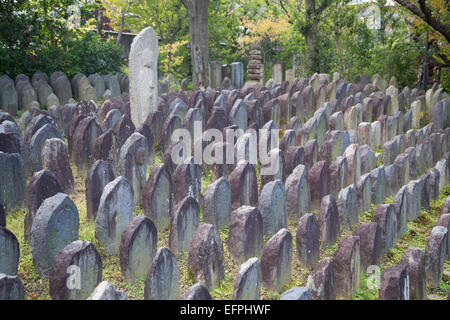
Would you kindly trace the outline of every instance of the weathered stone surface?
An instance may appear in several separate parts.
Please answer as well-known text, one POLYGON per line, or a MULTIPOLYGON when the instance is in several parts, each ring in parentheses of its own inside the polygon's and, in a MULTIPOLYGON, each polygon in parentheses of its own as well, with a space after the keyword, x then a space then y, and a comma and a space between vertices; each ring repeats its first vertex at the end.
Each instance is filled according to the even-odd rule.
POLYGON ((347 170, 347 159, 342 156, 338 156, 335 161, 331 163, 329 167, 330 177, 330 193, 333 197, 338 198, 339 191, 344 188, 346 184, 347 170))
POLYGON ((276 233, 273 237, 268 240, 263 249, 261 260, 262 281, 265 287, 269 290, 280 292, 284 285, 285 285, 290 281, 291 277, 292 246, 292 236, 289 230, 283 228, 276 233))
POLYGON ((52 197, 58 193, 63 191, 60 185, 55 176, 51 171, 46 170, 42 170, 37 172, 31 177, 29 182, 27 186, 25 200, 26 205, 27 209, 27 214, 24 221, 24 237, 27 241, 31 239, 31 230, 34 218, 37 211, 45 199, 52 197))
POLYGON ((347 187, 341 190, 339 193, 337 204, 338 208, 340 225, 347 229, 349 229, 358 223, 358 203, 357 194, 355 186, 352 184, 347 187))
POLYGON ((389 249, 394 248, 397 238, 397 221, 395 212, 395 208, 393 204, 385 204, 378 206, 373 215, 372 221, 377 223, 379 225, 381 232, 382 254, 387 255, 389 249))
POLYGON ((36 213, 32 224, 31 233, 31 242, 33 261, 36 273, 47 278, 54 263, 56 255, 67 245, 78 239, 79 219, 78 209, 71 199, 64 193, 59 193, 43 201, 36 213))
POLYGON ((79 122, 73 134, 73 153, 76 165, 79 170, 86 170, 93 164, 94 160, 93 153, 95 140, 101 135, 101 128, 97 121, 95 117, 88 116, 79 122))
POLYGON ((297 257, 301 265, 308 269, 312 269, 315 265, 319 257, 320 251, 319 239, 320 237, 319 224, 315 215, 309 212, 300 218, 296 233, 296 245, 297 257))
POLYGON ((26 183, 25 176, 25 167, 21 156, 17 153, 5 153, 0 151, 0 198, 3 202, 3 204, 8 212, 22 207, 23 201, 25 194, 26 183))
POLYGON ((105 253, 111 255, 118 254, 121 239, 121 235, 132 218, 134 205, 134 194, 132 185, 126 178, 119 176, 104 187, 102 195, 99 202, 98 211, 96 218, 95 231, 95 236, 99 243, 105 247, 105 253))
POLYGON ((29 160, 26 164, 27 173, 30 175, 37 171, 42 170, 42 163, 41 154, 42 148, 47 139, 56 138, 63 139, 61 134, 54 124, 45 124, 39 129, 34 134, 31 139, 29 145, 24 145, 24 148, 29 148, 29 158, 24 158, 29 160))
POLYGON ((194 284, 193 286, 189 287, 184 295, 183 300, 212 300, 212 298, 207 288, 202 285, 202 284, 198 282, 198 283, 194 284))
POLYGON ((310 288, 306 287, 294 287, 286 291, 280 296, 280 300, 312 300, 312 293, 310 288))
POLYGON ((232 208, 235 209, 243 205, 258 206, 258 186, 255 167, 247 161, 242 161, 237 164, 236 168, 232 171, 228 179, 230 183, 231 191, 232 208))
POLYGON ((151 266, 157 250, 157 231, 155 225, 148 217, 142 216, 137 216, 132 219, 122 233, 120 245, 119 249, 120 253, 120 264, 122 275, 125 281, 132 283, 141 279, 145 279, 151 266))
POLYGON ((416 220, 420 213, 421 203, 421 184, 420 180, 413 180, 408 183, 406 187, 407 197, 408 219, 408 221, 412 221, 416 220))
POLYGON ((441 226, 436 226, 431 230, 431 234, 428 238, 426 247, 425 252, 425 265, 427 284, 434 288, 438 288, 443 274, 443 268, 445 260, 447 240, 448 234, 448 228, 441 226))
POLYGON ((337 248, 333 255, 333 267, 335 276, 336 290, 336 296, 345 299, 350 299, 360 287, 360 239, 356 236, 346 236, 339 241, 337 248))
POLYGON ((158 230, 164 230, 169 226, 170 218, 170 214, 172 210, 172 178, 165 165, 161 164, 152 168, 149 179, 148 179, 143 192, 143 202, 145 215, 152 219, 158 230))
POLYGON ((327 162, 323 161, 318 161, 320 162, 316 162, 308 172, 308 181, 310 189, 311 201, 311 209, 316 210, 319 208, 320 202, 323 196, 329 194, 329 190, 330 186, 329 184, 330 178, 329 170, 327 162))
POLYGON ((373 170, 370 173, 370 175, 372 183, 372 203, 376 205, 377 204, 384 203, 386 196, 386 179, 384 167, 383 165, 373 170))
MULTIPOLYGON (((441 226, 446 227, 449 231, 450 229, 450 214, 441 214, 439 217, 437 223, 436 221, 436 226, 441 226)), ((447 236, 446 256, 446 260, 449 260, 450 258, 450 236, 447 236)))
POLYGON ((407 193, 406 186, 403 186, 398 192, 395 196, 393 202, 397 223, 397 239, 399 239, 405 234, 407 230, 408 208, 408 197, 407 193))
POLYGON ((0 274, 13 275, 17 275, 20 255, 20 246, 18 241, 15 235, 10 231, 4 227, 0 227, 0 251, 1 255, 0 264, 0 274))
POLYGON ((332 245, 336 242, 340 235, 340 229, 339 216, 337 204, 333 196, 332 195, 328 195, 322 198, 319 213, 319 218, 318 220, 319 224, 321 241, 322 245, 327 247, 332 245))
POLYGON ((276 180, 268 183, 264 186, 261 192, 259 204, 259 208, 263 221, 264 235, 269 237, 276 233, 281 229, 287 227, 286 200, 286 192, 283 184, 281 180, 276 180))
POLYGON ((306 167, 302 164, 299 164, 288 177, 285 182, 286 190, 286 206, 288 218, 293 220, 297 219, 310 210, 311 199, 307 173, 306 167))
POLYGON ((229 222, 231 210, 231 189, 229 181, 224 177, 222 177, 217 180, 208 186, 204 194, 203 203, 203 209, 202 213, 204 222, 212 224, 220 231, 229 226, 229 222))
POLYGON ((188 196, 181 201, 180 201, 172 211, 171 216, 171 224, 169 240, 169 245, 172 252, 177 255, 188 250, 190 246, 193 237, 199 225, 199 206, 196 200, 192 196, 188 196))
POLYGON ((6 214, 5 209, 3 204, 0 199, 0 227, 6 227, 6 214))
POLYGON ((347 160, 347 175, 346 184, 347 186, 351 184, 356 184, 361 174, 361 156, 359 150, 359 145, 357 144, 350 144, 346 149, 343 155, 347 160))
POLYGON ((51 270, 49 279, 50 285, 50 294, 53 300, 80 300, 88 298, 92 292, 102 280, 102 261, 100 255, 93 244, 87 241, 76 240, 66 246, 56 255, 52 270, 51 270))
POLYGON ((168 248, 162 247, 157 251, 145 283, 144 294, 144 300, 175 300, 179 299, 180 283, 179 284, 180 276, 178 263, 176 257, 168 248))
POLYGON ((370 173, 367 173, 359 177, 357 184, 356 185, 356 192, 358 204, 358 213, 359 215, 363 214, 370 209, 370 207, 372 202, 371 195, 371 182, 370 173))
POLYGON ((381 261, 383 247, 382 244, 381 233, 381 229, 376 222, 361 224, 353 233, 354 236, 360 237, 360 255, 361 267, 364 271, 371 265, 379 265, 381 261))
POLYGON ((408 272, 406 266, 396 264, 398 265, 392 265, 383 270, 383 272, 381 276, 379 294, 379 300, 409 300, 410 293, 409 284, 409 279, 408 272))
MULTIPOLYGON (((124 177, 132 184, 134 192, 134 200, 136 204, 141 204, 142 200, 142 192, 145 186, 146 182, 147 165, 149 164, 149 152, 146 138, 139 133, 133 133, 126 141, 121 148, 119 162, 119 172, 124 177)), ((150 162, 152 162, 151 158, 150 162)))
POLYGON ((261 271, 261 263, 257 257, 253 257, 241 265, 238 272, 234 286, 232 300, 260 300, 261 282, 262 278, 261 271))
POLYGON ((336 290, 335 275, 333 265, 333 260, 329 258, 323 258, 317 265, 310 275, 308 276, 307 285, 311 290, 313 300, 336 300, 336 290))
POLYGON ((85 190, 87 214, 87 219, 95 219, 97 215, 97 212, 101 197, 105 186, 114 179, 114 173, 112 163, 107 161, 101 160, 97 160, 93 165, 89 171, 86 177, 85 182, 85 190))
POLYGON ((25 296, 25 291, 22 282, 18 276, 13 276, 0 273, 0 300, 24 300, 25 296))
POLYGON ((103 281, 102 283, 101 281, 88 298, 87 300, 126 300, 126 296, 124 292, 121 290, 117 290, 112 284, 107 281, 103 281))
POLYGON ((53 172, 63 191, 67 194, 71 194, 75 192, 74 179, 71 167, 70 166, 70 161, 68 151, 64 141, 60 139, 56 138, 52 138, 46 140, 42 148, 41 154, 42 164, 44 169, 53 172))
POLYGON ((224 278, 224 254, 222 242, 214 226, 210 224, 202 224, 197 230, 191 242, 188 257, 188 267, 195 276, 196 279, 209 289, 215 288, 220 281, 224 278))
POLYGON ((399 264, 406 266, 409 279, 409 292, 411 300, 422 300, 426 299, 426 283, 425 260, 425 256, 423 250, 419 248, 409 248, 403 255, 401 260, 399 264))

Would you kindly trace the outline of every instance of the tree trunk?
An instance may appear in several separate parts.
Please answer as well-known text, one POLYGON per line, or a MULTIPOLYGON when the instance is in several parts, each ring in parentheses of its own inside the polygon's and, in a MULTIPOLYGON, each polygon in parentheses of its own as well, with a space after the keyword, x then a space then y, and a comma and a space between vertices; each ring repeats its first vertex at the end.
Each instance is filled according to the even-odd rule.
POLYGON ((309 72, 318 72, 317 67, 318 69, 318 54, 316 46, 317 32, 317 23, 313 21, 310 25, 310 28, 306 36, 306 43, 307 47, 306 54, 306 66, 309 72))
POLYGON ((198 87, 202 87, 206 88, 209 84, 209 43, 208 20, 208 14, 209 0, 180 0, 187 9, 188 16, 190 37, 190 45, 192 65, 192 77, 194 88, 198 87))

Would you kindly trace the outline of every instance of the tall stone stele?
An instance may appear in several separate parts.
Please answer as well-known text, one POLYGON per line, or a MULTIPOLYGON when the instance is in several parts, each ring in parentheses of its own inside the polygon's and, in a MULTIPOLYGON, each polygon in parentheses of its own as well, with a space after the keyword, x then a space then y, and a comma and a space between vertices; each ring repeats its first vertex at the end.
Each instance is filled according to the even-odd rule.
POLYGON ((131 117, 135 127, 139 127, 145 120, 148 114, 157 110, 158 86, 157 72, 158 54, 158 41, 155 33, 152 27, 147 27, 140 32, 134 39, 131 45, 129 57, 129 72, 130 94, 130 99, 131 117))

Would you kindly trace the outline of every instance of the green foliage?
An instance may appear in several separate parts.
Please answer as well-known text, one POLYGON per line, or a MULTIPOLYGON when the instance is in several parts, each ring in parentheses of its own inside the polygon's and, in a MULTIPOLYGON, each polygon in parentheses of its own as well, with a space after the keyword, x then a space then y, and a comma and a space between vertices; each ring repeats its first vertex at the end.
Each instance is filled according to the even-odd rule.
POLYGON ((0 74, 5 73, 12 77, 20 73, 24 73, 30 75, 37 70, 49 73, 56 71, 62 71, 71 76, 79 72, 90 74, 98 72, 105 73, 119 71, 121 67, 122 48, 113 41, 100 38, 94 31, 88 31, 96 4, 90 3, 81 4, 81 20, 80 29, 70 30, 67 25, 69 6, 78 2, 71 0, 48 1, 41 0, 37 1, 22 1, 0 2, 0 74))

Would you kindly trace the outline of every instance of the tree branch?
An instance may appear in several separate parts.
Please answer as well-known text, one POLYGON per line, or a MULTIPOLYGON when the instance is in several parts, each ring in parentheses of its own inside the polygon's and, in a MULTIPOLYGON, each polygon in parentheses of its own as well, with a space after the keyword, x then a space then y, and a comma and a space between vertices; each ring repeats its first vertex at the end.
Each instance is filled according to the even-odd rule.
POLYGON ((432 16, 431 9, 427 7, 424 0, 419 0, 419 4, 420 8, 415 5, 407 0, 394 0, 403 7, 407 9, 415 15, 417 16, 429 25, 434 29, 442 34, 449 43, 450 41, 450 25, 442 22, 436 18, 432 16))

